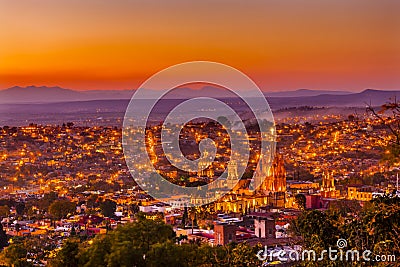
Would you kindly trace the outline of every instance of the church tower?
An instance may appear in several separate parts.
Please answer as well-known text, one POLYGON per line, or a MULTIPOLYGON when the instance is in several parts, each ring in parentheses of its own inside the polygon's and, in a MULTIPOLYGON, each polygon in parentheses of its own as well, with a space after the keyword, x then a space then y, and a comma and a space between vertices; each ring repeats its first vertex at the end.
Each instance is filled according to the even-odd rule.
POLYGON ((264 155, 261 155, 256 169, 254 175, 254 184, 255 188, 250 188, 253 189, 251 190, 256 189, 256 191, 260 191, 261 190, 266 177, 270 176, 270 174, 273 158, 273 154, 269 152, 264 155))
POLYGON ((323 197, 329 198, 333 198, 338 197, 336 188, 335 187, 334 182, 334 178, 332 172, 326 171, 327 172, 323 172, 322 178, 321 195, 323 197))
POLYGON ((228 169, 228 174, 226 182, 227 184, 227 188, 231 189, 235 191, 235 189, 233 188, 237 187, 238 181, 238 180, 237 163, 235 160, 230 160, 232 161, 229 161, 227 169, 228 169))
POLYGON ((205 150, 204 153, 204 157, 201 158, 198 163, 198 169, 197 176, 200 177, 206 177, 211 178, 214 176, 214 172, 212 168, 212 160, 208 153, 209 152, 205 150))
MULTIPOLYGON (((286 192, 286 172, 284 166, 284 161, 282 155, 277 153, 273 160, 269 165, 263 158, 256 171, 256 176, 259 178, 264 178, 258 190, 266 194, 277 192, 286 192)), ((267 160, 271 160, 271 158, 267 156, 267 160)))

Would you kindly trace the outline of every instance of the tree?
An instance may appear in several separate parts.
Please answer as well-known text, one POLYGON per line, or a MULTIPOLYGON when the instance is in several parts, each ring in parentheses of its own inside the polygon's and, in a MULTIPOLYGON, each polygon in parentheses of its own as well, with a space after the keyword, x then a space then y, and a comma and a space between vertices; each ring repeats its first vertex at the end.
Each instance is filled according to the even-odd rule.
POLYGON ((44 210, 48 210, 49 206, 56 200, 58 199, 58 196, 56 192, 51 192, 49 193, 44 195, 43 198, 37 201, 37 205, 39 209, 44 210))
MULTIPOLYGON (((317 255, 323 250, 332 247, 336 247, 336 242, 339 238, 343 238, 347 240, 348 248, 363 251, 367 249, 382 255, 394 255, 400 258, 400 242, 398 237, 400 233, 400 197, 385 196, 376 198, 364 204, 363 209, 356 201, 340 200, 332 203, 330 207, 326 212, 322 212, 314 210, 305 210, 291 225, 291 229, 295 235, 303 237, 303 244, 306 249, 312 249, 316 251, 317 255)), ((324 261, 317 264, 309 262, 303 266, 343 266, 337 263, 324 261)))
POLYGON ((6 205, 2 206, 0 206, 0 215, 1 217, 5 217, 9 215, 10 213, 10 208, 6 205))
POLYGON ((25 207, 25 204, 22 202, 18 202, 15 207, 16 211, 16 212, 18 215, 22 215, 24 211, 25 207))
POLYGON ((199 251, 197 254, 199 259, 200 258, 205 266, 232 266, 231 259, 232 261, 232 247, 230 244, 226 246, 218 246, 212 247, 208 245, 203 245, 199 247, 199 251))
POLYGON ((391 252, 394 247, 400 257, 400 242, 398 238, 400 233, 400 198, 396 197, 391 197, 385 196, 383 197, 379 197, 369 202, 369 205, 365 206, 360 215, 365 230, 368 235, 370 235, 369 240, 373 243, 370 245, 376 246, 382 242, 390 244, 390 250, 386 252, 391 252))
POLYGON ((94 194, 92 194, 88 197, 87 197, 86 201, 88 209, 89 208, 94 208, 96 205, 98 198, 98 196, 94 194))
POLYGON ((80 254, 81 262, 81 266, 145 266, 145 262, 147 257, 143 255, 150 255, 149 252, 152 248, 153 245, 175 240, 175 234, 171 226, 167 225, 161 220, 149 220, 139 213, 136 222, 127 224, 119 227, 108 234, 104 236, 99 236, 93 239, 93 244, 87 247, 83 248, 80 254))
POLYGON ((380 107, 379 111, 370 105, 367 108, 367 112, 371 113, 382 125, 387 132, 388 138, 384 138, 379 135, 375 135, 376 138, 381 139, 385 143, 386 149, 389 153, 384 153, 384 159, 391 163, 399 161, 400 151, 400 102, 395 98, 380 107))
POLYGON ((169 241, 162 243, 154 244, 151 249, 146 256, 146 265, 153 266, 178 266, 176 267, 185 266, 202 266, 205 262, 206 259, 203 257, 199 257, 200 253, 199 246, 193 244, 189 244, 177 245, 171 241, 169 241))
POLYGON ((76 231, 75 226, 72 226, 72 228, 70 234, 72 236, 76 236, 76 231))
POLYGON ((185 205, 184 210, 182 217, 182 227, 185 227, 188 220, 188 210, 186 206, 185 205))
POLYGON ((196 207, 191 207, 189 211, 189 215, 191 220, 191 225, 192 233, 193 235, 194 227, 195 226, 197 226, 197 212, 196 207))
POLYGON ((86 267, 97 266, 111 267, 124 266, 137 266, 141 267, 154 266, 174 266, 178 267, 195 266, 219 266, 223 267, 234 266, 259 266, 261 262, 255 255, 262 248, 260 244, 252 247, 245 243, 236 244, 232 243, 225 246, 218 246, 212 247, 206 244, 194 243, 175 244, 177 239, 171 226, 166 224, 161 220, 150 220, 145 218, 142 213, 138 213, 136 222, 120 226, 106 235, 99 235, 89 241, 80 244, 76 239, 67 240, 57 254, 55 259, 50 262, 50 266, 82 266, 86 267))
POLYGON ((137 214, 140 210, 139 205, 135 203, 133 204, 131 204, 129 208, 129 209, 133 214, 137 214))
POLYGON ((74 213, 76 209, 76 204, 67 200, 56 200, 50 205, 49 210, 50 213, 54 218, 59 219, 64 218, 69 214, 74 213))
POLYGON ((0 222, 0 251, 4 249, 3 248, 7 246, 8 244, 8 238, 5 231, 4 232, 3 226, 0 222))
POLYGON ((20 243, 15 243, 17 244, 12 244, 3 250, 0 254, 0 264, 7 266, 13 266, 18 267, 16 266, 24 267, 33 266, 27 260, 26 255, 27 257, 27 251, 24 246, 24 245, 20 243))
POLYGON ((108 235, 97 235, 92 241, 94 242, 90 245, 82 249, 81 250, 78 256, 80 260, 80 266, 106 266, 106 257, 111 251, 112 238, 108 235))
POLYGON ((333 201, 330 203, 328 212, 330 212, 333 214, 339 214, 340 216, 345 218, 345 217, 357 214, 361 211, 361 207, 359 202, 355 200, 347 200, 337 199, 339 200, 333 201))
POLYGON ((79 262, 78 256, 79 252, 79 240, 75 239, 67 239, 64 243, 61 249, 57 254, 56 258, 52 261, 50 262, 50 266, 53 267, 74 267, 78 266, 79 262))
POLYGON ((306 209, 306 198, 304 194, 298 194, 296 195, 295 196, 295 202, 299 208, 299 209, 304 210, 306 209))
POLYGON ((116 206, 117 206, 116 202, 113 201, 109 199, 106 199, 105 201, 100 204, 101 213, 106 217, 110 217, 114 216, 114 212, 116 211, 116 206))
POLYGON ((244 243, 240 243, 234 247, 231 254, 232 262, 232 266, 242 267, 253 266, 257 266, 260 264, 260 260, 255 256, 256 254, 261 248, 260 246, 250 247, 245 241, 244 243))
POLYGON ((118 183, 114 183, 110 184, 104 181, 98 181, 90 186, 90 190, 101 190, 107 192, 113 192, 117 191, 121 188, 119 184, 118 183))
POLYGON ((57 245, 55 243, 51 242, 51 237, 45 236, 40 237, 36 236, 30 236, 32 237, 21 239, 23 240, 15 240, 15 242, 22 242, 22 243, 24 247, 27 251, 27 258, 30 259, 42 260, 46 260, 49 255, 51 251, 55 249, 57 245))
POLYGON ((291 231, 297 236, 302 236, 304 243, 307 248, 314 249, 321 246, 326 248, 335 246, 337 239, 341 237, 341 233, 336 225, 337 218, 323 212, 315 210, 306 210, 295 220, 291 223, 291 231))

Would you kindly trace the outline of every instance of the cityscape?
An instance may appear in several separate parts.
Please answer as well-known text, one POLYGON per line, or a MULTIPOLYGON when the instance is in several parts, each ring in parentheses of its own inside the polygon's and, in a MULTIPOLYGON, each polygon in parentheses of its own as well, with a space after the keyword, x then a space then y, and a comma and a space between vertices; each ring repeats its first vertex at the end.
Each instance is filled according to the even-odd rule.
MULTIPOLYGON (((325 213, 346 212, 342 219, 359 213, 372 201, 382 198, 395 201, 400 193, 398 186, 398 163, 390 161, 387 145, 393 136, 382 122, 367 112, 362 116, 332 117, 326 116, 313 123, 295 123, 277 122, 277 149, 273 162, 265 173, 256 167, 258 159, 269 155, 262 155, 254 148, 244 174, 239 181, 237 169, 240 162, 226 161, 229 144, 226 131, 215 123, 206 122, 190 123, 182 134, 183 145, 182 150, 188 151, 188 157, 198 157, 197 143, 204 138, 209 137, 219 144, 215 162, 198 162, 209 166, 192 173, 182 172, 169 166, 160 146, 160 126, 150 126, 146 140, 152 163, 167 180, 182 186, 195 187, 209 183, 227 169, 227 173, 220 182, 219 190, 224 190, 225 185, 231 183, 233 189, 211 204, 194 207, 185 207, 184 195, 161 201, 150 196, 137 185, 125 163, 122 144, 122 128, 99 126, 95 127, 80 126, 70 122, 55 126, 31 124, 23 127, 2 126, 0 135, 1 151, 1 211, 3 231, 9 238, 1 241, 5 248, 2 259, 7 262, 9 247, 21 248, 17 259, 36 266, 58 260, 67 242, 78 239, 85 244, 80 250, 86 251, 94 242, 103 242, 103 237, 114 231, 123 231, 121 226, 131 224, 141 220, 158 222, 158 227, 169 229, 179 245, 216 247, 228 246, 232 243, 247 245, 244 249, 253 250, 261 245, 291 249, 299 248, 305 241, 304 237, 293 232, 293 224, 308 213, 317 212, 325 213), (255 190, 249 190, 248 185, 255 172, 266 176, 262 185, 255 190), (34 245, 48 248, 38 252, 34 245)), ((398 203, 387 223, 389 227, 397 227, 398 203)), ((132 263, 139 265, 146 264, 144 258, 131 258, 132 263)), ((386 251, 395 257, 397 240, 386 251)), ((251 255, 241 255, 257 265, 258 259, 251 255)), ((221 259, 221 266, 232 264, 221 259)), ((147 168, 144 164, 136 168, 147 168)), ((200 201, 194 197, 191 201, 200 201)))
POLYGON ((360 266, 400 266, 400 119, 399 2, 395 0, 303 1, 159 1, 20 1, 2 0, 0 6, 0 175, 0 267, 155 267, 360 266))

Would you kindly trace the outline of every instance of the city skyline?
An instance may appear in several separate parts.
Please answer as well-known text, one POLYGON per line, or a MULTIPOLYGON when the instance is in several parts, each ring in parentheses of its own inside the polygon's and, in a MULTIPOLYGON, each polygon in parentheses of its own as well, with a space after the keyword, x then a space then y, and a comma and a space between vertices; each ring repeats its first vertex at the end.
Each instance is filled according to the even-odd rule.
POLYGON ((17 1, 0 0, 0 210, 0 266, 64 267, 75 266, 173 266, 177 267, 218 266, 395 266, 400 257, 400 77, 398 73, 400 69, 400 0, 252 0, 187 1, 181 0, 114 1, 100 0, 17 1))

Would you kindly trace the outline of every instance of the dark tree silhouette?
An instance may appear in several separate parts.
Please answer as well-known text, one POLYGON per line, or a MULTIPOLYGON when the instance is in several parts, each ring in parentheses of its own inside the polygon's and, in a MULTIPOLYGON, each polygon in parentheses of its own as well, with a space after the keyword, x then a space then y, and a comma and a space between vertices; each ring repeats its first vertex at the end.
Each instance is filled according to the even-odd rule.
POLYGON ((100 204, 100 208, 102 213, 105 217, 111 217, 113 216, 117 206, 115 202, 111 200, 107 199, 105 201, 100 204))
POLYGON ((4 247, 8 246, 8 238, 3 228, 3 226, 0 222, 0 249, 1 251, 4 247))
POLYGON ((17 214, 19 215, 23 215, 25 207, 25 204, 22 202, 18 202, 15 207, 16 211, 17 214))
POLYGON ((295 196, 295 201, 298 206, 301 210, 305 210, 306 208, 306 198, 304 194, 298 194, 296 195, 295 196))
POLYGON ((374 135, 374 137, 381 139, 386 145, 387 150, 392 157, 391 159, 386 159, 393 161, 398 159, 400 155, 400 102, 395 97, 394 99, 381 106, 379 110, 370 105, 367 106, 367 111, 380 121, 382 125, 386 130, 388 134, 388 138, 385 138, 379 135, 374 135))

